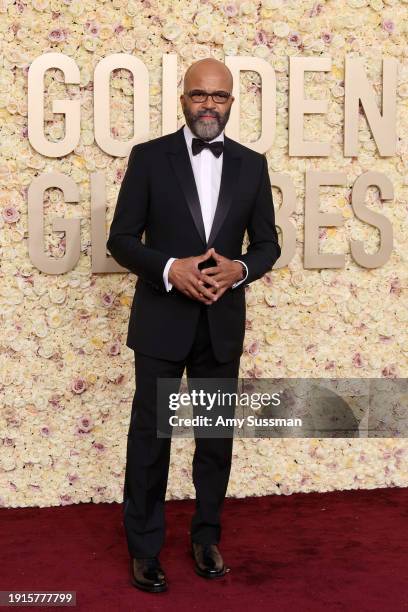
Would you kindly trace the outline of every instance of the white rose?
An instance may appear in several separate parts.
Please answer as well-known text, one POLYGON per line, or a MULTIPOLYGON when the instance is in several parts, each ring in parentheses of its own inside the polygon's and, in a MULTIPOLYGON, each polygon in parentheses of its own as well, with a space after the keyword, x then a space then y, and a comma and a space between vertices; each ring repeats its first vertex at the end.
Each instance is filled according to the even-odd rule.
POLYGON ((252 2, 250 0, 246 0, 240 4, 240 12, 243 14, 247 15, 255 12, 256 10, 256 5, 252 2))
POLYGON ((56 304, 61 304, 65 301, 66 297, 66 293, 62 289, 54 287, 49 288, 49 295, 51 302, 52 302, 56 304))
POLYGON ((209 42, 211 41, 213 36, 212 27, 211 25, 207 25, 199 28, 198 32, 196 37, 198 42, 209 42))
POLYGON ((121 48, 127 53, 130 53, 135 47, 135 40, 133 36, 129 34, 126 34, 120 37, 121 48))
POLYGON ((347 3, 350 7, 355 8, 362 8, 368 5, 368 0, 347 0, 347 3))
POLYGON ((283 0, 262 0, 262 7, 268 10, 273 10, 281 8, 283 4, 283 0))
POLYGON ((275 35, 281 38, 288 36, 290 30, 289 27, 288 23, 284 22, 275 22, 273 30, 275 35))
POLYGON ((49 0, 32 0, 31 5, 32 3, 33 8, 38 11, 43 11, 47 9, 49 5, 49 0))
POLYGON ((239 45, 237 41, 233 40, 225 40, 223 46, 223 50, 225 55, 238 55, 238 53, 239 45))
POLYGON ((3 456, 1 460, 1 466, 4 471, 13 471, 17 466, 15 461, 13 457, 7 456, 3 456))
POLYGON ((370 5, 373 10, 377 11, 381 11, 384 7, 382 0, 370 0, 370 5))
POLYGON ((270 54, 270 49, 266 46, 268 45, 257 45, 255 48, 254 55, 258 57, 265 58, 269 56, 270 54))
POLYGON ((171 41, 176 39, 180 34, 182 30, 179 24, 175 22, 168 22, 163 28, 162 32, 162 36, 167 40, 171 41))
POLYGON ((68 7, 68 11, 73 15, 75 16, 79 16, 83 13, 84 9, 84 3, 80 0, 72 0, 72 1, 68 7))
POLYGON ((47 314, 47 320, 49 327, 54 328, 55 328, 59 327, 62 323, 62 318, 61 313, 58 309, 50 308, 47 314))
POLYGON ((41 343, 38 350, 38 354, 42 357, 46 359, 48 359, 54 354, 55 350, 55 345, 53 341, 46 341, 41 343))

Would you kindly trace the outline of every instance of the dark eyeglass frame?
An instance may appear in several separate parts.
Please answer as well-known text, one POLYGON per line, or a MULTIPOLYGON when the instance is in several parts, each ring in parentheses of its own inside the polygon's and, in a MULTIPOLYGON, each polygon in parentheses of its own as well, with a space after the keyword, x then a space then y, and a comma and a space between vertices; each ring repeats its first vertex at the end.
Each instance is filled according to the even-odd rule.
POLYGON ((196 89, 184 93, 195 103, 200 103, 207 102, 209 95, 212 99, 216 104, 224 104, 228 101, 232 94, 228 92, 222 91, 211 92, 211 93, 196 89), (223 101, 215 99, 219 94, 222 94, 223 101), (198 95, 200 95, 202 99, 198 100, 193 98, 198 95))

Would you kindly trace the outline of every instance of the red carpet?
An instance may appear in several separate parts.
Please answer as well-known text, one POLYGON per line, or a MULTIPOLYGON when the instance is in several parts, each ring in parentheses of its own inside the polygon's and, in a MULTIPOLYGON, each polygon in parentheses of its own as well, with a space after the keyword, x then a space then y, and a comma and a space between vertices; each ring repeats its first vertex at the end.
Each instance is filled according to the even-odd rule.
POLYGON ((77 594, 77 610, 96 611, 160 610, 237 611, 255 606, 259 610, 293 611, 391 611, 408 610, 408 488, 390 488, 384 489, 268 496, 260 498, 226 499, 223 514, 223 532, 220 549, 232 572, 218 581, 208 581, 195 575, 189 551, 189 524, 194 502, 189 500, 167 502, 167 539, 160 558, 167 575, 170 589, 165 593, 147 595, 130 585, 128 574, 128 555, 123 530, 120 504, 85 504, 48 508, 1 509, 1 567, 0 590, 75 590, 77 594))

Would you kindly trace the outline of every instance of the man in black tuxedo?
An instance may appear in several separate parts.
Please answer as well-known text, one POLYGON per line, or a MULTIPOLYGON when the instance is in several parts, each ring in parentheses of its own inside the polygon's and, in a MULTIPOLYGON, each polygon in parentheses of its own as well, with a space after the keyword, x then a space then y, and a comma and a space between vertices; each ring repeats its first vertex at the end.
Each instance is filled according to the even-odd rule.
MULTIPOLYGON (((227 137, 224 132, 234 98, 232 74, 224 64, 211 57, 191 64, 184 77, 184 93, 180 96, 186 124, 175 132, 133 146, 119 193, 107 245, 114 259, 138 277, 131 310, 126 345, 134 350, 136 385, 129 428, 124 493, 124 522, 131 561, 132 584, 144 590, 158 592, 167 589, 166 578, 158 557, 165 535, 164 508, 169 466, 171 437, 157 437, 157 380, 162 377, 180 381, 186 367, 187 380, 200 378, 237 380, 245 332, 245 286, 270 271, 281 253, 276 230, 271 188, 266 157, 227 137), (250 238, 246 254, 241 253, 245 230, 250 238)), ((191 547, 196 574, 208 578, 223 576, 227 570, 218 547, 221 533, 220 516, 230 474, 233 437, 196 437, 193 464, 193 480, 196 492, 196 508, 191 524, 191 547)))

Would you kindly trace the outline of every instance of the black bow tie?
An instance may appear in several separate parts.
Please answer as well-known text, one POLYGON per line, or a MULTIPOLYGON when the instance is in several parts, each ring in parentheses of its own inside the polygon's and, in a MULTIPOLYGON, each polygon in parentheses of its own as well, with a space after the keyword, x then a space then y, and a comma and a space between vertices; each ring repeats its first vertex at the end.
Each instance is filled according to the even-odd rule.
POLYGON ((216 157, 219 157, 223 151, 223 142, 220 140, 212 142, 208 142, 198 138, 192 138, 192 151, 193 155, 197 155, 199 153, 205 148, 209 148, 216 157))

